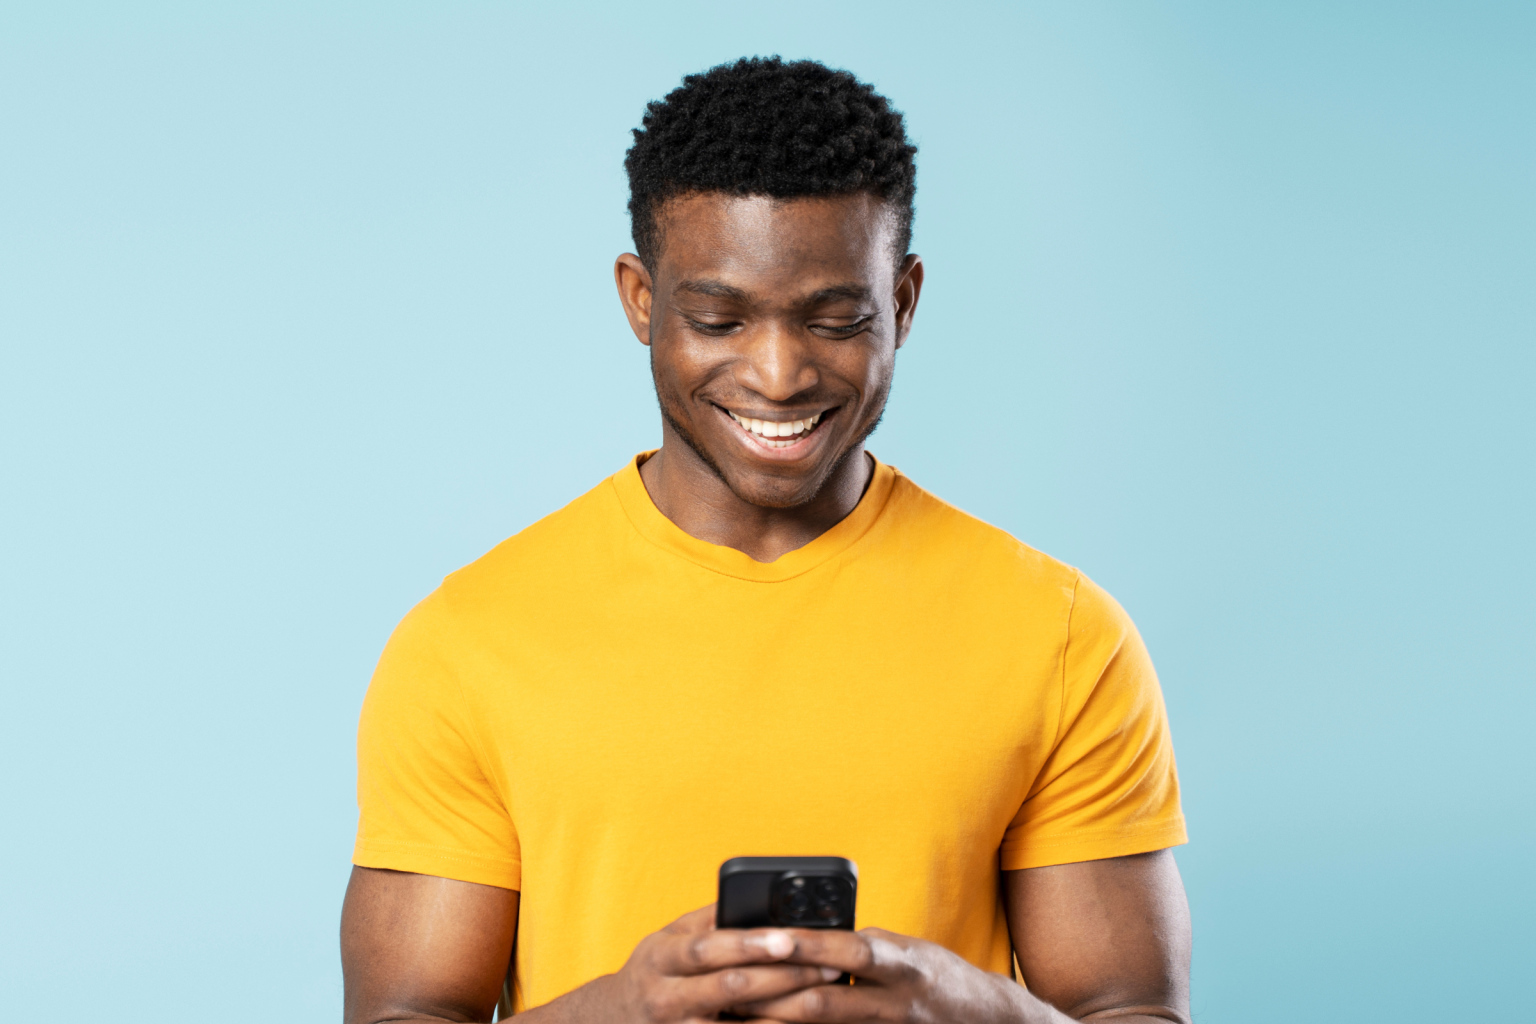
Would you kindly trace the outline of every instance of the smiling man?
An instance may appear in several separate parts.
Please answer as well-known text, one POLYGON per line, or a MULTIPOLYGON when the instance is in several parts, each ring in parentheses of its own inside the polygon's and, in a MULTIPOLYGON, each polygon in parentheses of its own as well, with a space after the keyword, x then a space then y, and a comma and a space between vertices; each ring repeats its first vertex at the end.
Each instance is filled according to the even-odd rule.
POLYGON ((901 115, 867 85, 816 63, 752 59, 694 76, 648 111, 627 159, 636 252, 616 260, 618 294, 636 338, 649 347, 664 444, 450 578, 406 617, 387 646, 364 704, 359 745, 360 828, 342 924, 348 1021, 488 1020, 499 999, 533 1023, 709 1021, 723 1012, 782 1022, 941 1022, 1188 1021, 1189 923, 1171 848, 1185 838, 1160 687, 1136 631, 1116 602, 1081 574, 933 497, 863 448, 883 412, 923 284, 923 263, 908 251, 916 174, 901 115), (714 929, 711 907, 718 865, 737 855, 837 855, 859 864, 858 932, 714 929))

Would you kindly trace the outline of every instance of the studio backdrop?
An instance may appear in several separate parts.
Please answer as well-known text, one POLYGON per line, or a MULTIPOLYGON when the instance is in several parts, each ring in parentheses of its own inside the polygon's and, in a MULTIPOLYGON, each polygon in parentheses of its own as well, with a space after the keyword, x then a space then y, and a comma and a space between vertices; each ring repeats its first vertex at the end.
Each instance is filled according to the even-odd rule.
POLYGON ((1167 695, 1193 842, 1178 851, 1195 917, 1194 1013, 1207 1022, 1495 1019, 1519 1004, 1532 957, 1533 740, 1533 353, 1536 349, 1536 8, 1524 3, 687 3, 95 4, 11 2, 0 13, 0 999, 6 1020, 85 1015, 126 1022, 339 1019, 338 917, 355 824, 353 737, 373 662, 396 621, 446 574, 593 485, 660 437, 646 359, 619 312, 610 265, 629 243, 621 159, 645 106, 691 72, 750 53, 814 58, 852 70, 894 99, 920 148, 915 241, 929 276, 885 420, 870 447, 928 489, 1095 577, 1141 626, 1167 695))

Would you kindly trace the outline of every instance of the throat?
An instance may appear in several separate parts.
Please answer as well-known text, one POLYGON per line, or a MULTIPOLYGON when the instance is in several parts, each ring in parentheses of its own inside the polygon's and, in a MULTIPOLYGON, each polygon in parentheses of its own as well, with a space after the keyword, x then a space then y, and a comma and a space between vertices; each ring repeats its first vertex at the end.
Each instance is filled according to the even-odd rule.
POLYGON ((641 479, 655 507, 679 529, 699 540, 741 551, 756 561, 768 563, 807 545, 842 521, 858 504, 873 477, 873 461, 859 446, 839 462, 809 500, 778 502, 779 495, 754 493, 739 483, 734 484, 671 431, 664 429, 663 447, 639 466, 641 479))

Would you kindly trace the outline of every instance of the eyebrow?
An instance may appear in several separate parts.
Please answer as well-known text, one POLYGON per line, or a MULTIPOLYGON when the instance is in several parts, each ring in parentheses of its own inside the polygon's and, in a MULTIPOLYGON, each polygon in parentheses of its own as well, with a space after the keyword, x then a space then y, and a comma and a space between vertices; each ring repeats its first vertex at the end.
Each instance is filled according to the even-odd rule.
POLYGON ((712 297, 733 299, 740 301, 748 301, 750 297, 749 293, 743 290, 715 280, 706 279, 698 280, 691 279, 680 282, 677 286, 677 290, 690 292, 712 297))
POLYGON ((870 298, 871 290, 863 285, 846 284, 821 289, 809 297, 805 304, 813 305, 836 299, 846 299, 861 301, 870 298))
MULTIPOLYGON (((752 297, 749 292, 713 279, 688 279, 677 284, 677 290, 713 297, 748 302, 752 297)), ((856 284, 842 284, 821 289, 801 301, 799 305, 816 305, 838 299, 848 299, 856 301, 867 300, 872 294, 869 288, 856 284)))

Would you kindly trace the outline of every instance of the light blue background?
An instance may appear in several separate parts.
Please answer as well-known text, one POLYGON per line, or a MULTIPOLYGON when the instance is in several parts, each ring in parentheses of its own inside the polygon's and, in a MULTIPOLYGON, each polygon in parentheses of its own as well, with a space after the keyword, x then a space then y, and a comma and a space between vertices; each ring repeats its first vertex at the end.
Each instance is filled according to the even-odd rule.
POLYGON ((645 364, 612 296, 611 258, 629 246, 620 160, 643 106, 691 71, 750 52, 819 57, 870 79, 905 110, 921 150, 916 242, 929 280, 876 452, 952 502, 1085 569, 1119 597, 1142 626, 1168 693, 1194 842, 1180 853, 1197 924, 1195 1012, 1207 1022, 1503 1020, 1527 1002, 1533 962, 1533 344, 1536 340, 1536 8, 1524 3, 1126 3, 1103 4, 709 4, 7 5, 0 15, 0 573, 1 1015, 6 1019, 336 1021, 341 993, 335 930, 354 824, 352 730, 373 661, 396 620, 446 573, 589 487, 660 436, 645 364))

